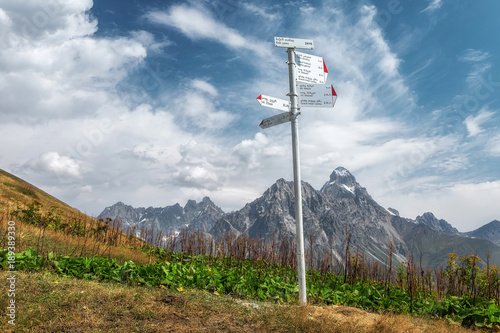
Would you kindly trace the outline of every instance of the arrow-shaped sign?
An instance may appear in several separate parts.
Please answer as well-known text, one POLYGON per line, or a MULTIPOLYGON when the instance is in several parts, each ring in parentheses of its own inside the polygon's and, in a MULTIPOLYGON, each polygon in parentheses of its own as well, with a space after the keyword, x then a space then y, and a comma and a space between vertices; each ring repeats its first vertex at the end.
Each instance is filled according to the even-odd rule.
POLYGON ((299 52, 295 52, 296 56, 297 66, 297 76, 296 80, 301 82, 317 84, 322 84, 326 83, 328 72, 326 65, 323 58, 299 52))
POLYGON ((333 107, 337 98, 337 94, 332 85, 322 85, 302 83, 297 83, 298 88, 299 92, 299 102, 301 106, 310 107, 333 107))
POLYGON ((275 47, 293 48, 310 49, 314 49, 314 45, 313 41, 314 40, 283 37, 274 37, 275 45, 275 47))
POLYGON ((290 109, 290 101, 285 100, 265 95, 260 95, 257 97, 257 101, 258 101, 260 105, 284 111, 289 111, 290 109))
POLYGON ((263 129, 264 129, 277 125, 290 121, 291 121, 291 115, 289 112, 285 112, 262 120, 259 126, 263 129))

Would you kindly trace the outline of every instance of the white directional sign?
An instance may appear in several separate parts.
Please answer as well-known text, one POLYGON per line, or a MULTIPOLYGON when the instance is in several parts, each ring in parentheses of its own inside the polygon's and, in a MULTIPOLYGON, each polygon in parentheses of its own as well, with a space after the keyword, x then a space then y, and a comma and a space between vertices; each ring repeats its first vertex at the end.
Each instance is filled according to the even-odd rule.
POLYGON ((291 121, 291 115, 289 112, 286 112, 267 118, 261 121, 260 125, 259 126, 263 129, 264 129, 277 125, 287 122, 291 121))
POLYGON ((332 85, 313 84, 303 83, 297 83, 299 94, 298 93, 300 106, 309 107, 333 107, 337 98, 337 95, 332 85))
POLYGON ((283 37, 274 37, 275 45, 275 47, 291 48, 310 49, 314 49, 314 45, 313 41, 314 40, 283 37))
POLYGON ((265 95, 259 95, 259 97, 257 97, 257 101, 258 101, 260 105, 284 111, 289 111, 290 109, 290 101, 285 100, 265 95))
POLYGON ((297 66, 297 81, 308 83, 322 84, 326 83, 328 72, 326 65, 322 57, 315 56, 299 52, 295 52, 296 56, 297 66))

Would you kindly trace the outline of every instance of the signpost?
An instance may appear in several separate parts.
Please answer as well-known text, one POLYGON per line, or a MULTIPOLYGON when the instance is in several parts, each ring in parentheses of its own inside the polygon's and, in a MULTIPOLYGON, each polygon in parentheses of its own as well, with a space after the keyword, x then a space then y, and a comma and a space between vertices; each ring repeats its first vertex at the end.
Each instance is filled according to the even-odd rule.
POLYGON ((298 97, 296 91, 295 64, 295 52, 293 48, 288 48, 287 51, 288 55, 289 77, 289 85, 290 91, 289 95, 291 103, 291 114, 292 118, 291 123, 292 149, 293 164, 294 184, 295 206, 296 231, 297 247, 298 275, 299 299, 299 304, 303 306, 307 305, 306 283, 305 268, 304 244, 303 227, 302 201, 301 188, 300 163, 299 138, 298 135, 298 120, 299 110, 298 97))
POLYGON ((301 106, 314 107, 333 107, 336 101, 337 95, 332 85, 319 85, 303 83, 297 83, 298 88, 299 92, 299 102, 301 106))
POLYGON ((298 61, 297 66, 297 81, 309 83, 313 83, 322 84, 326 83, 326 81, 328 74, 327 68, 323 58, 299 52, 295 52, 298 61))
POLYGON ((283 37, 274 37, 275 47, 292 48, 310 49, 314 49, 314 45, 313 40, 306 39, 302 39, 283 37))
POLYGON ((265 95, 259 95, 259 97, 257 97, 257 101, 258 101, 260 105, 284 111, 290 111, 290 101, 284 100, 269 96, 265 95))
POLYGON ((313 40, 282 37, 274 37, 276 47, 287 48, 289 76, 289 94, 290 102, 261 94, 257 99, 260 105, 281 110, 286 112, 262 120, 259 126, 264 129, 291 121, 291 127, 294 183, 296 229, 298 274, 299 302, 301 306, 307 305, 304 248, 302 203, 301 186, 299 141, 298 132, 298 119, 300 104, 312 107, 333 107, 337 96, 333 86, 323 85, 326 81, 328 72, 323 58, 294 51, 296 48, 305 49, 314 49, 313 40), (299 63, 295 62, 298 57, 299 63))
POLYGON ((264 119, 263 119, 259 125, 262 129, 268 128, 277 125, 290 121, 291 121, 291 115, 289 112, 285 112, 275 116, 264 119))

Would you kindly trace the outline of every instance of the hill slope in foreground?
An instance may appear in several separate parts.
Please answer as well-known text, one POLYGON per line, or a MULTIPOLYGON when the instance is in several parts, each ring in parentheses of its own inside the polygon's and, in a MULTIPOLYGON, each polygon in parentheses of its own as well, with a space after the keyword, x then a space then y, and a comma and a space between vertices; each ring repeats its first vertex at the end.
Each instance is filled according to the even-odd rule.
POLYGON ((40 189, 21 179, 1 169, 0 170, 0 216, 7 214, 16 210, 19 205, 26 204, 36 200, 42 204, 42 210, 48 210, 52 207, 60 209, 66 216, 83 214, 81 212, 40 189))
MULTIPOLYGON (((358 332, 459 332, 469 332, 469 330, 455 325, 451 326, 444 320, 431 320, 402 315, 382 314, 369 313, 356 308, 340 306, 311 306, 303 307, 242 300, 224 296, 220 297, 204 291, 186 290, 179 291, 175 290, 127 286, 116 283, 78 280, 74 278, 66 278, 47 273, 18 273, 18 281, 16 287, 16 303, 18 307, 15 329, 36 332, 211 332, 358 332)), ((0 321, 0 332, 14 332, 3 315, 0 321)), ((0 295, 0 304, 3 309, 7 299, 6 292, 0 295)), ((0 270, 0 279, 4 280, 7 274, 0 270)))

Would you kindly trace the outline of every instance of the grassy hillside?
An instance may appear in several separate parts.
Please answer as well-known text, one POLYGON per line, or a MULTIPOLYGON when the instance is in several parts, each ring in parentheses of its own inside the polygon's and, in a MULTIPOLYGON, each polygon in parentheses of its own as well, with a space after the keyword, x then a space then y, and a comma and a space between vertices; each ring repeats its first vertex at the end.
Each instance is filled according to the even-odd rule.
POLYGON ((16 210, 19 205, 25 205, 35 200, 39 201, 42 205, 44 210, 48 210, 52 207, 59 209, 66 215, 79 215, 81 212, 38 188, 23 180, 1 169, 0 170, 0 216, 16 210))
MULTIPOLYGON (((220 297, 204 291, 136 287, 107 282, 88 281, 62 277, 47 273, 19 273, 16 299, 19 308, 16 327, 18 331, 41 332, 305 332, 309 333, 342 332, 362 333, 367 332, 414 332, 427 333, 455 332, 459 333, 471 331, 464 328, 450 325, 442 320, 432 320, 402 315, 369 313, 352 307, 332 306, 312 306, 302 307, 249 300, 241 300, 226 296, 220 297)), ((14 332, 3 315, 0 320, 0 332, 14 332)), ((0 293, 0 307, 4 310, 7 299, 5 293, 0 293)), ((5 281, 6 273, 0 270, 0 279, 5 281)))
POLYGON ((13 219, 16 223, 16 251, 20 252, 31 247, 36 248, 39 253, 47 253, 52 252, 56 254, 76 256, 84 256, 105 255, 123 262, 129 259, 139 263, 146 263, 152 260, 150 256, 142 252, 131 249, 135 244, 136 248, 142 244, 135 237, 131 238, 120 230, 116 230, 113 225, 109 225, 86 215, 49 194, 27 182, 5 171, 0 169, 0 232, 2 236, 0 240, 0 248, 6 248, 7 244, 6 234, 8 221, 13 219), (49 221, 56 222, 63 226, 68 225, 62 230, 57 228, 49 221), (115 239, 112 247, 109 243, 112 234, 115 239), (17 218, 11 215, 17 211, 21 212, 17 218), (129 246, 119 246, 129 239, 129 246), (34 218, 30 218, 22 210, 32 214, 34 218), (34 205, 35 201, 41 205, 34 205))

